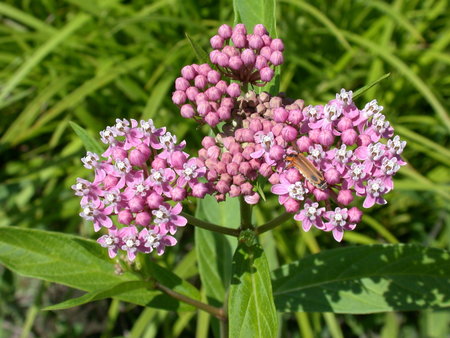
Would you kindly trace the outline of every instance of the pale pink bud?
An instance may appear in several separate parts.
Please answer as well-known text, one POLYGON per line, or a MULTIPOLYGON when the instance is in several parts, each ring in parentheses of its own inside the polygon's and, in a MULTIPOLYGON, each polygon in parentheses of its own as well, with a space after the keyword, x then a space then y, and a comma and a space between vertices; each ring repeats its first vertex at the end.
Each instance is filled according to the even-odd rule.
POLYGON ((291 183, 295 183, 301 180, 302 178, 301 174, 299 172, 296 168, 290 168, 285 172, 285 176, 287 180, 291 183))
POLYGON ((229 192, 230 190, 230 185, 225 182, 226 181, 220 180, 219 180, 215 187, 218 192, 222 194, 225 194, 229 192))
POLYGON ((232 162, 226 165, 226 170, 228 174, 233 176, 238 174, 239 164, 232 162))
POLYGON ((251 159, 249 162, 250 165, 252 169, 257 170, 259 170, 260 166, 261 165, 259 161, 255 159, 251 159))
POLYGON ((244 176, 242 174, 238 174, 234 176, 233 177, 233 181, 232 179, 233 184, 238 185, 238 186, 243 184, 246 180, 244 176))
POLYGON ((171 154, 170 161, 171 159, 171 164, 174 168, 181 169, 183 168, 184 163, 186 163, 187 159, 186 155, 181 151, 175 151, 171 154))
POLYGON ((363 212, 356 207, 353 207, 348 210, 348 219, 350 223, 359 223, 361 220, 363 213, 363 212))
POLYGON ((259 54, 256 58, 255 64, 255 68, 259 70, 263 69, 263 68, 267 67, 267 60, 264 56, 260 55, 259 54))
POLYGON ((250 48, 255 49, 259 49, 263 47, 264 46, 264 42, 260 36, 256 34, 255 35, 251 35, 248 39, 248 43, 250 48))
POLYGON ((269 177, 273 172, 271 167, 272 166, 266 163, 262 163, 259 169, 259 173, 263 176, 265 177, 269 177))
POLYGON ((287 212, 292 213, 296 213, 299 211, 300 207, 300 203, 294 199, 290 198, 284 203, 284 206, 287 212))
POLYGON ((207 84, 207 78, 203 75, 197 75, 194 80, 195 87, 200 88, 198 89, 203 89, 207 84))
POLYGON ((266 67, 260 70, 260 77, 262 81, 266 82, 270 82, 272 79, 274 75, 274 71, 269 67, 266 67))
POLYGON ((153 192, 146 198, 146 202, 149 208, 152 209, 158 209, 160 205, 162 205, 164 201, 163 197, 160 195, 154 192, 153 192))
POLYGON ((220 107, 217 111, 219 118, 221 121, 229 119, 231 116, 231 109, 226 107, 220 107))
POLYGON ((231 39, 233 43, 236 48, 245 48, 247 44, 247 40, 245 35, 237 33, 236 35, 234 32, 231 38, 231 39))
POLYGON ((212 70, 208 72, 207 77, 208 82, 212 84, 217 84, 220 80, 221 77, 219 72, 215 71, 216 70, 212 70))
POLYGON ((338 194, 337 201, 340 203, 344 205, 346 205, 350 204, 353 200, 354 198, 351 191, 349 190, 340 190, 338 194))
POLYGON ((253 205, 258 203, 260 199, 260 195, 256 192, 255 192, 252 194, 244 196, 244 199, 247 204, 253 205))
POLYGON ((207 63, 205 63, 198 66, 198 73, 206 77, 211 70, 212 70, 209 64, 207 63))
POLYGON ((327 182, 332 185, 340 182, 341 176, 339 172, 337 170, 333 168, 329 168, 329 169, 325 171, 324 176, 327 182))
POLYGON ((151 217, 149 213, 147 212, 139 212, 141 213, 137 213, 135 220, 137 225, 146 226, 150 223, 151 217))
POLYGON ((137 212, 142 211, 145 205, 145 202, 143 198, 138 196, 134 196, 131 200, 128 201, 128 205, 130 209, 131 212, 137 212))
POLYGON ((253 170, 248 162, 241 162, 239 166, 239 172, 246 176, 253 170))
POLYGON ((277 66, 283 63, 284 61, 283 54, 279 51, 273 51, 271 55, 269 61, 275 66, 277 66))
POLYGON ((222 49, 222 53, 226 54, 230 58, 234 56, 240 56, 240 54, 239 50, 232 46, 228 45, 222 49))
POLYGON ((125 209, 118 212, 118 222, 125 225, 129 225, 132 221, 133 220, 133 216, 130 210, 129 209, 125 209))
POLYGON ((209 189, 207 184, 205 183, 196 183, 192 188, 192 196, 196 197, 197 198, 204 198, 204 196, 208 193, 209 189))
POLYGON ((227 107, 231 109, 234 107, 235 100, 232 98, 231 98, 226 97, 221 100, 221 107, 227 107))
POLYGON ((262 130, 263 128, 261 121, 258 119, 253 119, 250 121, 249 128, 249 129, 255 133, 262 130))
POLYGON ((338 130, 343 131, 352 128, 353 126, 352 120, 346 117, 341 117, 340 120, 337 125, 338 130))
POLYGON ((247 160, 250 160, 252 158, 251 155, 255 150, 253 146, 249 145, 247 145, 244 149, 242 153, 243 157, 247 160))
POLYGON ((208 181, 213 182, 218 179, 218 173, 214 170, 210 170, 208 171, 206 176, 208 181))
POLYGON ((233 30, 233 34, 239 33, 242 34, 246 35, 247 33, 247 31, 245 25, 241 23, 238 24, 237 23, 233 30))
POLYGON ((186 198, 187 194, 185 189, 177 186, 171 190, 171 195, 170 195, 173 201, 182 201, 186 198))
POLYGON ((210 40, 211 47, 215 49, 221 49, 223 46, 224 41, 222 37, 218 35, 214 35, 210 40))
POLYGON ((315 143, 319 143, 319 138, 321 131, 320 129, 313 129, 309 131, 308 135, 311 140, 315 143))
POLYGON ((214 101, 215 101, 219 100, 222 95, 222 94, 219 89, 218 89, 215 87, 209 87, 205 92, 209 100, 214 101))
POLYGON ((211 61, 213 64, 217 64, 217 59, 219 55, 221 52, 217 50, 214 50, 210 52, 209 57, 211 61))
POLYGON ((148 158, 148 156, 147 156, 140 151, 136 149, 132 149, 128 157, 131 165, 136 166, 143 166, 148 158))
POLYGON ((314 189, 313 191, 313 195, 314 195, 317 201, 321 201, 326 200, 330 197, 328 192, 318 189, 314 189))
POLYGON ((227 67, 229 63, 229 56, 224 53, 219 52, 217 55, 216 60, 218 65, 222 67, 227 67))
POLYGON ((334 138, 333 133, 329 130, 322 130, 319 134, 318 139, 319 143, 326 147, 328 147, 333 144, 334 140, 334 138))
POLYGON ((243 129, 242 130, 242 142, 253 142, 254 140, 254 132, 251 130, 247 128, 243 129))
POLYGON ((228 87, 227 92, 229 96, 234 97, 238 97, 240 94, 240 88, 238 83, 231 83, 228 87))
POLYGON ((231 27, 228 25, 224 24, 219 27, 218 32, 219 36, 223 38, 224 39, 229 39, 231 36, 233 31, 231 27))
POLYGON ((240 195, 241 193, 241 191, 239 187, 233 184, 234 185, 231 185, 229 194, 231 198, 232 197, 236 197, 240 195))
POLYGON ((312 145, 313 144, 312 140, 309 137, 305 136, 301 136, 296 142, 297 148, 298 146, 299 151, 303 152, 307 152, 312 145))
POLYGON ((292 123, 294 125, 298 125, 303 119, 303 115, 301 111, 297 109, 295 109, 289 111, 288 122, 292 123))
POLYGON ((185 118, 192 118, 195 116, 195 112, 193 108, 190 104, 186 104, 182 106, 180 110, 181 116, 185 118))
POLYGON ((358 136, 357 132, 353 129, 347 129, 342 132, 341 137, 342 142, 347 145, 351 145, 355 144, 358 136))
POLYGON ((284 45, 281 39, 275 38, 277 39, 273 39, 270 44, 270 48, 273 50, 279 51, 283 51, 284 49, 284 45))
POLYGON ((278 161, 282 159, 285 153, 284 149, 279 145, 275 145, 270 148, 269 153, 270 158, 271 158, 276 161, 278 161))
POLYGON ((249 195, 251 194, 253 190, 252 190, 253 188, 251 184, 252 183, 246 182, 244 183, 240 186, 242 194, 245 195, 249 195))
POLYGON ((284 108, 280 107, 274 110, 274 113, 273 118, 275 122, 283 123, 286 122, 287 119, 289 114, 284 108))
POLYGON ((231 56, 229 60, 229 68, 233 69, 234 70, 238 70, 243 66, 243 62, 240 56, 231 56))
POLYGON ((255 25, 253 30, 254 34, 258 36, 263 36, 261 35, 267 34, 267 31, 263 24, 258 24, 256 25, 255 25))
POLYGON ((290 126, 285 126, 282 131, 281 134, 283 138, 286 142, 290 142, 295 140, 297 138, 298 132, 294 127, 290 126))
POLYGON ((217 159, 219 157, 220 153, 221 152, 219 147, 216 145, 212 145, 214 146, 210 146, 207 150, 208 158, 213 159, 217 159))
POLYGON ((234 142, 229 148, 230 155, 231 154, 235 155, 236 154, 241 153, 242 150, 240 144, 236 142, 234 142))
POLYGON ((270 47, 266 46, 262 48, 261 49, 259 54, 265 58, 267 60, 269 60, 272 53, 272 51, 270 47))
POLYGON ((185 91, 186 89, 190 87, 189 81, 186 79, 182 77, 180 77, 176 79, 175 83, 175 87, 177 91, 185 91))
POLYGON ((194 101, 199 93, 199 92, 198 88, 192 86, 188 88, 187 88, 185 93, 186 93, 187 98, 191 101, 194 101))
POLYGON ((197 74, 196 73, 196 72, 192 66, 188 65, 188 66, 183 67, 181 71, 182 76, 187 80, 193 80, 197 74))
POLYGON ((197 106, 197 110, 200 116, 204 116, 211 111, 211 106, 209 102, 207 101, 201 101, 197 106))
POLYGON ((250 66, 254 65, 256 58, 255 54, 254 54, 253 50, 249 49, 244 49, 241 54, 241 58, 243 62, 244 65, 250 66))
POLYGON ((172 96, 172 100, 174 104, 179 105, 184 104, 186 100, 186 95, 184 91, 180 91, 178 90, 174 92, 173 92, 172 96))
POLYGON ((207 149, 212 146, 215 146, 215 139, 213 137, 209 136, 205 136, 202 141, 201 143, 204 148, 207 149))

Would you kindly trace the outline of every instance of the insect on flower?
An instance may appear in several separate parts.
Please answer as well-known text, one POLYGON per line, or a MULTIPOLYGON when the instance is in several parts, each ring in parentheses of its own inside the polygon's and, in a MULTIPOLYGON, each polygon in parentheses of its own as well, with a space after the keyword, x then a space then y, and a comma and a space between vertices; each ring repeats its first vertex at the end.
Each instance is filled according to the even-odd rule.
POLYGON ((301 153, 297 153, 296 155, 287 156, 285 161, 289 162, 288 168, 295 167, 312 185, 321 190, 326 189, 328 185, 322 173, 301 153))

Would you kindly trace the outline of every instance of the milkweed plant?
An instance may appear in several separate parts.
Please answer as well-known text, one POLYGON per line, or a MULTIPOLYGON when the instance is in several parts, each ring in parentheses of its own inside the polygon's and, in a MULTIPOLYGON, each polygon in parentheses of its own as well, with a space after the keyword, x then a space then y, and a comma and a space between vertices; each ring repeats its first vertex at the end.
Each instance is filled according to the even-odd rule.
MULTIPOLYGON (((289 98, 284 93, 272 94, 260 89, 273 80, 284 61, 284 45, 281 39, 271 37, 263 25, 257 24, 251 32, 242 23, 233 27, 223 24, 211 39, 208 63, 185 65, 175 82, 172 100, 182 117, 210 127, 210 133, 203 136, 200 149, 195 153, 186 153, 186 141, 179 141, 174 132, 160 126, 154 120, 117 119, 115 124, 100 132, 101 140, 108 148, 102 153, 89 152, 82 159, 84 166, 94 172, 93 181, 78 178, 72 188, 81 199, 81 217, 91 222, 98 237, 97 241, 112 258, 133 262, 139 254, 162 255, 177 244, 177 232, 181 227, 192 226, 238 238, 238 247, 253 261, 262 256, 257 236, 284 223, 290 227, 297 220, 305 233, 314 228, 327 233, 340 243, 348 231, 357 231, 365 210, 387 203, 384 197, 394 189, 393 177, 406 163, 401 156, 406 144, 395 132, 377 99, 357 107, 351 90, 342 89, 330 101, 315 105, 298 98, 289 98), (237 228, 210 223, 183 210, 186 200, 201 199, 212 195, 219 203, 234 198, 240 199, 241 225, 237 228), (269 191, 277 197, 279 215, 270 222, 257 226, 251 213, 254 205, 263 204, 269 191), (260 249, 251 251, 256 245, 260 249)), ((155 288, 175 298, 215 315, 226 325, 229 319, 232 333, 246 325, 243 319, 230 319, 227 312, 243 301, 237 289, 232 289, 223 301, 225 306, 220 308, 187 297, 155 282, 155 288)), ((271 290, 270 274, 266 274, 261 284, 271 290)), ((273 307, 272 295, 262 292, 268 299, 268 309, 273 307)), ((278 319, 265 317, 263 326, 278 319)), ((246 283, 236 279, 232 284, 246 283)), ((241 271, 241 276, 252 271, 241 271)), ((233 273, 241 269, 237 266, 233 273)))

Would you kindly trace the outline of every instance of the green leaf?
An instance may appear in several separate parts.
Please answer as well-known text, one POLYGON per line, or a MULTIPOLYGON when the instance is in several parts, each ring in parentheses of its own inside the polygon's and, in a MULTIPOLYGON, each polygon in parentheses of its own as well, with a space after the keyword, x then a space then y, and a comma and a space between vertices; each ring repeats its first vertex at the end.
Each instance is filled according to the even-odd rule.
MULTIPOLYGON (((124 271, 120 274, 116 273, 118 265, 107 256, 107 251, 94 241, 84 239, 70 235, 52 232, 14 227, 0 227, 0 263, 19 274, 65 285, 78 289, 90 292, 104 291, 113 288, 121 283, 141 281, 137 274, 129 271, 124 271)), ((131 290, 118 294, 114 298, 139 305, 174 311, 194 310, 192 306, 180 302, 158 291, 141 289, 131 290)), ((153 277, 161 283, 175 291, 195 299, 199 299, 199 293, 193 286, 179 278, 169 271, 152 263, 153 277)))
POLYGON ((428 308, 440 308, 450 306, 450 254, 444 250, 413 245, 386 245, 359 246, 335 249, 309 256, 301 260, 284 266, 274 271, 275 278, 273 283, 275 303, 279 312, 325 312, 361 314, 374 312, 418 310, 428 308))
POLYGON ((209 63, 209 57, 207 52, 198 44, 186 33, 185 35, 189 42, 197 58, 200 63, 209 63))
POLYGON ((248 246, 242 242, 240 242, 233 258, 232 275, 229 300, 229 327, 230 337, 277 337, 278 331, 278 319, 273 298, 269 267, 264 252, 259 244, 248 246))
POLYGON ((148 288, 151 284, 150 282, 140 281, 130 281, 126 282, 120 283, 112 287, 105 290, 101 290, 87 293, 82 296, 76 298, 70 299, 55 305, 47 306, 41 310, 57 310, 66 309, 84 304, 95 301, 107 298, 111 298, 120 294, 130 291, 143 288, 148 288))
MULTIPOLYGON (((195 232, 195 239, 199 270, 201 280, 211 304, 217 306, 221 306, 225 297, 225 291, 228 287, 231 277, 231 270, 232 254, 236 247, 236 239, 221 234, 196 227, 195 232)), ((240 222, 239 203, 238 198, 227 198, 226 201, 218 203, 214 197, 208 195, 203 199, 199 201, 198 207, 196 213, 197 218, 216 224, 228 227, 237 228, 240 222)))
POLYGON ((77 124, 73 122, 68 122, 74 131, 80 138, 86 150, 97 154, 100 155, 104 152, 104 150, 100 143, 94 138, 83 128, 77 124))
POLYGON ((61 43, 65 41, 68 37, 78 29, 84 26, 91 17, 83 13, 80 13, 70 21, 68 23, 64 28, 57 32, 44 44, 37 48, 33 55, 25 61, 8 81, 2 87, 0 94, 0 104, 4 100, 19 83, 27 76, 29 72, 61 43))
POLYGON ((387 73, 385 74, 373 82, 361 88, 360 88, 353 93, 353 99, 355 99, 363 94, 371 88, 376 85, 383 80, 387 78, 392 74, 389 73, 387 73))

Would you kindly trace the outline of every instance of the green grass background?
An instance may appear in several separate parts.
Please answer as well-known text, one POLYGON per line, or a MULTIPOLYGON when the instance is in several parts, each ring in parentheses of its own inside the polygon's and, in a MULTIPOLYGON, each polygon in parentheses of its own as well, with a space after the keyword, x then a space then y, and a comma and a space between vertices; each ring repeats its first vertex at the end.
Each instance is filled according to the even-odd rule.
MULTIPOLYGON (((185 37, 185 32, 205 49, 220 23, 233 23, 233 9, 230 1, 162 0, 158 1, 80 0, 0 1, 0 225, 37 228, 95 237, 89 224, 84 224, 79 216, 79 199, 73 196, 70 187, 77 177, 90 177, 79 160, 85 153, 81 142, 69 126, 69 121, 74 121, 95 135, 118 118, 154 119, 156 126, 166 126, 180 138, 188 140, 188 151, 193 155, 207 131, 180 117, 170 98, 174 81, 183 65, 196 62, 194 53, 185 37)), ((388 205, 370 209, 354 233, 347 233, 343 244, 336 244, 327 233, 303 233, 294 222, 287 223, 262 240, 277 246, 267 248, 271 264, 285 263, 317 251, 344 245, 379 243, 416 243, 448 249, 450 245, 449 203, 450 199, 449 101, 450 95, 450 11, 447 0, 380 1, 319 0, 315 1, 285 0, 277 2, 277 35, 285 41, 285 60, 281 73, 281 89, 291 97, 302 98, 308 103, 324 103, 342 88, 355 90, 387 73, 392 75, 357 99, 359 107, 376 98, 398 134, 409 143, 403 155, 409 164, 401 169, 395 180, 396 189, 388 195, 388 205)), ((0 336, 49 337, 84 336, 207 337, 212 333, 207 329, 208 318, 205 314, 185 313, 176 314, 110 301, 103 301, 60 312, 38 312, 40 306, 56 303, 78 294, 73 290, 17 276, 0 266, 0 336)), ((449 333, 450 311, 430 311, 368 315, 296 314, 284 315, 281 336, 286 337, 335 337, 368 336, 441 337, 449 333)), ((182 244, 167 253, 160 262, 197 282, 194 253, 187 254, 194 244, 192 228, 179 233, 182 244), (179 263, 188 259, 193 268, 189 271, 182 271, 179 263)), ((261 223, 277 214, 276 201, 269 199, 255 213, 261 223)), ((192 211, 195 206, 192 202, 186 207, 192 211)))

